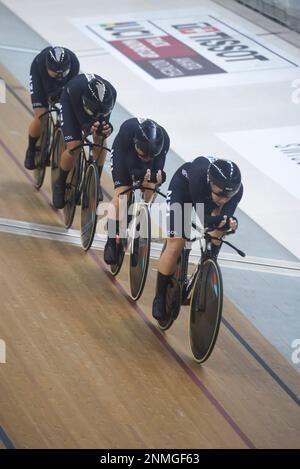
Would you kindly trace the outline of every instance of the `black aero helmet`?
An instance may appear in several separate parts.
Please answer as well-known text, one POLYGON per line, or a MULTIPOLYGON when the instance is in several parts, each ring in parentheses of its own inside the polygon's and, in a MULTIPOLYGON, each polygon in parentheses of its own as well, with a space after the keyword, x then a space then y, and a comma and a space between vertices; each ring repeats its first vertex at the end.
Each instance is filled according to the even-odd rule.
POLYGON ((164 143, 164 136, 162 128, 158 124, 152 120, 148 119, 140 122, 134 136, 134 142, 137 148, 142 151, 144 155, 150 159, 154 158, 160 154, 162 150, 164 143))
POLYGON ((241 186, 241 175, 240 171, 238 167, 235 163, 230 160, 217 159, 211 163, 208 168, 208 182, 212 183, 222 189, 222 193, 219 194, 227 197, 231 197, 236 194, 239 190, 241 186))
POLYGON ((108 116, 111 112, 114 106, 114 97, 111 88, 101 80, 97 78, 93 78, 88 81, 82 97, 83 105, 85 112, 89 115, 95 117, 103 116, 104 117, 108 116))
POLYGON ((60 80, 66 77, 69 73, 71 69, 71 60, 70 53, 65 49, 61 47, 52 47, 48 52, 46 56, 46 65, 48 74, 53 78, 60 80))

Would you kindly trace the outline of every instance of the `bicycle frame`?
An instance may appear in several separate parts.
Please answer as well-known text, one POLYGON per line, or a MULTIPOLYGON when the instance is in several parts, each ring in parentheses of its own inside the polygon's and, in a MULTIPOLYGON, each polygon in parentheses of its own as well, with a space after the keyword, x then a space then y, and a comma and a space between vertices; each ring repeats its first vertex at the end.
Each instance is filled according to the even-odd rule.
POLYGON ((47 115, 48 117, 47 124, 48 126, 50 121, 53 128, 53 133, 52 131, 51 136, 50 153, 51 153, 53 149, 54 136, 57 129, 61 126, 60 117, 60 111, 59 107, 55 104, 51 105, 49 105, 49 109, 39 116, 40 121, 42 122, 43 117, 47 115))
POLYGON ((75 147, 70 150, 70 153, 73 154, 76 150, 81 149, 84 160, 84 165, 82 177, 79 188, 80 192, 81 192, 86 170, 89 164, 92 164, 97 163, 97 158, 93 158, 93 149, 96 148, 104 149, 110 152, 112 150, 111 149, 101 144, 97 144, 87 139, 91 135, 90 131, 89 133, 84 134, 81 142, 75 147), (88 157, 86 154, 85 148, 88 148, 88 157))
MULTIPOLYGON (((189 254, 192 248, 184 248, 182 256, 182 266, 181 279, 180 279, 182 287, 182 302, 190 300, 191 295, 195 280, 200 269, 201 269, 204 262, 207 258, 211 258, 211 249, 212 241, 215 240, 220 242, 220 248, 224 244, 226 244, 236 251, 240 255, 244 258, 246 254, 227 241, 224 240, 223 237, 229 235, 234 234, 234 232, 230 230, 225 231, 221 237, 210 236, 207 227, 204 234, 200 239, 201 257, 197 265, 189 278, 187 274, 188 272, 188 266, 189 254)), ((197 225, 193 224, 193 228, 197 231, 201 233, 202 232, 197 225)))
POLYGON ((86 163, 96 163, 98 159, 94 159, 92 153, 94 148, 97 148, 104 149, 110 152, 112 150, 107 147, 101 144, 97 144, 88 140, 88 137, 92 134, 88 133, 83 136, 83 137, 81 142, 75 147, 70 150, 71 154, 77 150, 82 148, 84 157, 86 163), (89 153, 88 158, 86 155, 85 148, 89 148, 89 153))
MULTIPOLYGON (((133 184, 127 189, 119 194, 119 197, 128 193, 128 192, 132 192, 131 193, 130 205, 134 207, 133 208, 132 213, 127 214, 132 217, 133 221, 133 225, 131 227, 131 231, 135 233, 136 229, 136 226, 138 222, 138 216, 137 218, 138 209, 140 204, 147 206, 147 210, 150 211, 153 202, 156 194, 164 195, 158 190, 158 186, 154 188, 145 187, 141 181, 133 181, 133 184), (153 194, 149 201, 146 202, 144 198, 144 192, 150 190, 153 194)), ((130 248, 132 253, 133 246, 132 242, 130 248)), ((127 229, 128 231, 128 226, 127 229)))

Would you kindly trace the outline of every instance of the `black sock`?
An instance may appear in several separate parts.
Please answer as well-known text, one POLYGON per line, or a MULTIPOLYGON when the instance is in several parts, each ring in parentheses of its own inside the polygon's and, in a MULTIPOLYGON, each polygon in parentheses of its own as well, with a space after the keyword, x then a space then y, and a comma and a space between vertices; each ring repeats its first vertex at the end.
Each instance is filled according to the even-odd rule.
POLYGON ((65 184, 66 182, 67 177, 69 173, 69 170, 66 171, 61 168, 60 167, 59 180, 61 184, 65 184))
POLYGON ((116 246, 116 238, 110 237, 108 237, 107 240, 107 245, 114 246, 116 246))
POLYGON ((156 295, 159 296, 165 297, 167 287, 172 277, 172 275, 165 275, 161 273, 158 270, 157 278, 156 291, 156 295))
POLYGON ((29 150, 34 152, 35 150, 36 143, 39 137, 32 137, 30 134, 28 137, 28 146, 29 150))

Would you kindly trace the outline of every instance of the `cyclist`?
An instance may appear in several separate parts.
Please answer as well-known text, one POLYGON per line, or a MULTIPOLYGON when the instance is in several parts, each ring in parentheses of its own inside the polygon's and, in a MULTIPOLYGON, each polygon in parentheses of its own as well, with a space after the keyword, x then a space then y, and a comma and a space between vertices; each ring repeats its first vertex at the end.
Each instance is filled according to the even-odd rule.
MULTIPOLYGON (((167 195, 167 241, 166 248, 161 255, 159 262, 155 297, 153 302, 152 315, 156 320, 166 320, 166 290, 171 278, 175 271, 177 262, 187 239, 190 235, 192 207, 200 203, 204 203, 204 225, 215 229, 209 234, 219 237, 223 235, 221 229, 230 229, 235 232, 238 225, 237 220, 233 215, 243 195, 243 189, 240 170, 235 163, 229 160, 201 156, 190 162, 183 164, 175 173, 170 183, 167 195), (179 204, 181 210, 176 216, 176 208, 174 204, 179 204), (190 222, 185 230, 187 219, 190 222), (188 211, 184 214, 184 207, 188 211)), ((220 249, 218 241, 212 241, 212 256, 216 258, 220 249)))
MULTIPOLYGON (((76 76, 69 82, 63 91, 60 99, 61 107, 61 123, 67 148, 62 154, 61 159, 59 176, 54 185, 53 192, 53 203, 54 207, 60 209, 64 207, 65 203, 65 194, 66 182, 69 171, 74 167, 75 161, 81 150, 79 149, 71 153, 70 151, 81 143, 82 133, 92 133, 94 143, 99 144, 104 144, 105 139, 112 133, 113 128, 109 121, 110 115, 115 104, 117 94, 115 88, 106 80, 97 75, 88 73, 76 76)), ((94 157, 98 160, 98 166, 100 179, 106 155, 106 149, 93 149, 95 153, 94 157)), ((103 199, 102 191, 100 185, 99 190, 99 200, 103 199)))
MULTIPOLYGON (((154 188, 156 184, 162 184, 165 180, 166 176, 163 170, 167 153, 170 146, 170 139, 165 129, 154 121, 150 119, 130 118, 122 124, 112 146, 111 160, 112 176, 114 184, 114 193, 109 212, 108 227, 108 237, 104 252, 104 259, 107 264, 115 264, 117 261, 117 255, 116 236, 119 232, 119 194, 125 191, 132 185, 133 179, 143 181, 143 186, 151 188, 154 188)), ((144 195, 146 201, 149 200, 153 193, 147 190, 144 195)))
POLYGON ((59 47, 47 47, 38 54, 33 61, 30 70, 30 90, 32 105, 34 113, 34 118, 29 127, 29 141, 24 163, 25 168, 31 170, 35 169, 35 150, 36 144, 41 132, 41 125, 40 116, 48 110, 49 102, 54 103, 58 101, 63 87, 69 80, 78 74, 79 70, 79 62, 75 54, 67 48, 59 47))

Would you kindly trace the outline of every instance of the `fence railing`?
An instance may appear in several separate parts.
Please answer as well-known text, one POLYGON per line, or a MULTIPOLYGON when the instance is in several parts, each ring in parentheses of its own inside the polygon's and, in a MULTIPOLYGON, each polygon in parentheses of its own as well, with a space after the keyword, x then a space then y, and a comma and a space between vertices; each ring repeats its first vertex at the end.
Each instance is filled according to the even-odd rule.
POLYGON ((300 0, 235 0, 240 3, 245 5, 283 24, 289 28, 298 32, 300 32, 300 0))

